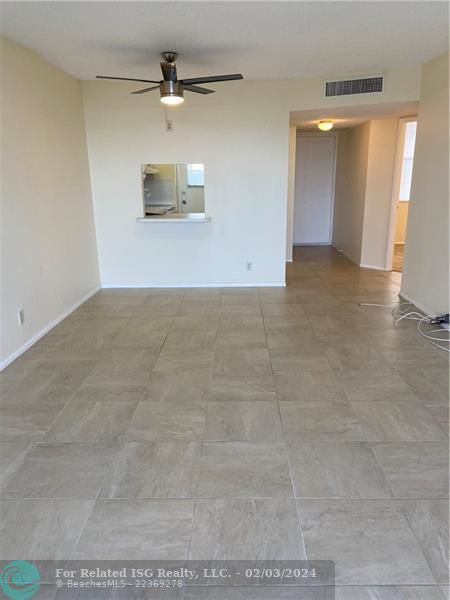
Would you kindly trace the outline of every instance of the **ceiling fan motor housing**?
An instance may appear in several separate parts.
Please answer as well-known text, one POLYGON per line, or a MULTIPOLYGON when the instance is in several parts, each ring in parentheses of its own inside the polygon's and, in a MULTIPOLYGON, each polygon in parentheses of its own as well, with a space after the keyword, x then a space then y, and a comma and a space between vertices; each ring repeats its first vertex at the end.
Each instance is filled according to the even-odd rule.
POLYGON ((183 86, 181 82, 177 81, 162 81, 160 84, 160 89, 161 97, 172 96, 179 96, 183 97, 183 86))

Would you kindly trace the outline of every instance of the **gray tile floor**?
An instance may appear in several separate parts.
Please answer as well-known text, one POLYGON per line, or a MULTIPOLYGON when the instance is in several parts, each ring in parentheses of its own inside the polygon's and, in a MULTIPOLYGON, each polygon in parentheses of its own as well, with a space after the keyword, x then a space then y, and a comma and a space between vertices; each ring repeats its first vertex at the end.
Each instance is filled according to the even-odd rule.
MULTIPOLYGON (((389 309, 359 306, 359 302, 388 303, 398 301, 398 274, 363 270, 329 248, 296 249, 286 288, 196 289, 122 289, 101 291, 0 374, 0 467, 1 499, 0 558, 139 558, 326 559, 335 561, 339 600, 443 600, 448 584, 448 358, 415 334, 413 321, 394 328, 389 309)), ((210 589, 188 594, 187 598, 294 598, 292 590, 228 591, 210 589)))

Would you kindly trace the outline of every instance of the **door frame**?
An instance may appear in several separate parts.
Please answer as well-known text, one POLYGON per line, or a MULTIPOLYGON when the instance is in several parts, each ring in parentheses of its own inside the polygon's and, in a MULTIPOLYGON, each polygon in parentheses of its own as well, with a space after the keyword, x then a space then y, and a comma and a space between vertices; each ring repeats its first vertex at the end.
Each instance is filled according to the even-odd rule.
MULTIPOLYGON (((397 209, 400 193, 404 149, 406 128, 406 124, 410 122, 418 122, 418 116, 408 117, 400 118, 398 124, 398 128, 393 178, 391 201, 387 242, 385 266, 385 271, 392 271, 392 267, 394 252, 395 231, 397 220, 397 209)), ((406 226, 407 230, 409 215, 409 206, 408 208, 408 216, 406 226)), ((405 245, 406 248, 406 240, 405 245)))
MULTIPOLYGON (((293 246, 322 245, 327 246, 332 244, 332 237, 334 221, 335 193, 336 170, 337 162, 337 157, 338 139, 339 135, 336 131, 325 133, 317 133, 313 131, 297 131, 296 140, 296 150, 297 148, 297 141, 301 138, 330 138, 334 139, 333 148, 332 183, 330 210, 330 224, 328 236, 328 241, 324 242, 316 242, 297 244, 293 242, 293 246)), ((297 172, 296 171, 296 165, 295 163, 294 174, 294 196, 292 222, 294 231, 295 223, 295 184, 297 172)))

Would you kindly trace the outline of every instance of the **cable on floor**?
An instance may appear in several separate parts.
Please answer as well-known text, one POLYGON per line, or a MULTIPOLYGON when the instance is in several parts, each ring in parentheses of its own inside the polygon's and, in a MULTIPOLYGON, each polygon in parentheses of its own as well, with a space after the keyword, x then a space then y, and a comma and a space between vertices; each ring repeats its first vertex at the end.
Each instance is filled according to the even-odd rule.
POLYGON ((424 315, 414 310, 410 310, 415 305, 409 302, 402 302, 391 304, 359 303, 359 306, 365 306, 389 308, 391 311, 395 326, 404 319, 410 320, 414 320, 418 322, 417 329, 418 334, 434 346, 446 352, 450 353, 450 348, 443 345, 442 344, 450 343, 450 337, 436 337, 434 334, 440 333, 449 336, 449 332, 441 328, 426 332, 423 329, 423 323, 432 324, 437 319, 436 315, 424 315), (408 306, 409 310, 402 310, 401 307, 405 307, 408 306))

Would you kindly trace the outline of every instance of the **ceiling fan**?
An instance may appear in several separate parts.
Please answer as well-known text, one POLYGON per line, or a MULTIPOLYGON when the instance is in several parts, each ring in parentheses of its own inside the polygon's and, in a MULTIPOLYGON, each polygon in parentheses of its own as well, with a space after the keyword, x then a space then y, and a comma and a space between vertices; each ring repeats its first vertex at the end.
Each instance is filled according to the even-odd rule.
POLYGON ((183 79, 178 80, 176 64, 177 53, 169 51, 161 54, 163 60, 160 64, 163 77, 161 81, 120 77, 104 76, 98 75, 97 78, 102 79, 109 79, 140 82, 145 83, 151 83, 156 85, 132 92, 132 94, 143 94, 158 89, 160 90, 161 102, 167 105, 174 105, 181 104, 184 100, 183 94, 185 90, 191 92, 205 95, 215 92, 213 90, 198 86, 197 84, 210 83, 243 79, 242 74, 234 74, 211 76, 183 79))

